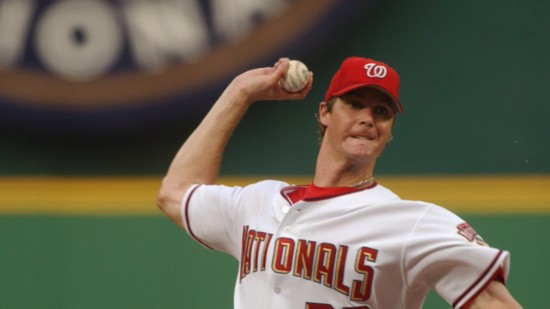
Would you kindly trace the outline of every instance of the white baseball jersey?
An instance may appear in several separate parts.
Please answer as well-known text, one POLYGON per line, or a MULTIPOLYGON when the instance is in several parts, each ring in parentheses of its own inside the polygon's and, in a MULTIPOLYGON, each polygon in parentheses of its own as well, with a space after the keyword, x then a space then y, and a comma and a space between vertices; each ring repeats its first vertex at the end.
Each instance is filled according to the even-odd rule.
POLYGON ((230 254, 240 262, 234 297, 234 308, 303 308, 312 309, 387 308, 421 308, 428 290, 433 289, 455 308, 461 308, 471 300, 493 279, 505 280, 508 274, 509 253, 487 246, 476 232, 458 216, 436 205, 422 202, 401 200, 398 196, 378 183, 361 190, 345 188, 322 189, 314 186, 290 186, 286 183, 268 180, 244 187, 231 187, 212 185, 200 185, 192 187, 182 201, 182 215, 185 228, 190 235, 204 246, 230 254))

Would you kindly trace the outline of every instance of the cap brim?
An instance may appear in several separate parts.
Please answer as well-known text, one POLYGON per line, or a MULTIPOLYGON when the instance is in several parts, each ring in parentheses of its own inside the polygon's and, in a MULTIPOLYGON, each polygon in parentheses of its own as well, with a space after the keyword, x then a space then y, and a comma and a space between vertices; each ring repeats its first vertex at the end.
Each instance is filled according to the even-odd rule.
POLYGON ((375 84, 357 84, 355 85, 349 86, 333 94, 333 96, 340 96, 342 95, 361 88, 374 88, 382 92, 386 95, 391 99, 392 107, 393 108, 395 112, 403 112, 403 109, 401 104, 399 100, 396 98, 388 91, 384 88, 379 85, 375 84))

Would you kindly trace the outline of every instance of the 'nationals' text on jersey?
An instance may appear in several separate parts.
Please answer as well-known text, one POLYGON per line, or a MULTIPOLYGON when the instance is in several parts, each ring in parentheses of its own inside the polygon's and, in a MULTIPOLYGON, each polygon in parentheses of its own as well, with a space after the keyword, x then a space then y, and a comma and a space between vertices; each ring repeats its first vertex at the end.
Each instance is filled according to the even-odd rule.
MULTIPOLYGON (((346 259, 349 253, 349 247, 344 245, 337 246, 331 243, 321 243, 300 239, 296 241, 291 238, 281 237, 274 240, 274 248, 271 268, 275 273, 284 274, 289 274, 322 284, 350 297, 354 301, 364 301, 369 300, 374 270, 368 264, 376 261, 378 250, 367 247, 360 247, 356 253, 350 253, 356 255, 355 264, 355 271, 363 276, 363 280, 353 280, 351 286, 344 284, 344 275, 346 267, 346 259)), ((251 272, 265 271, 266 267, 267 253, 269 245, 272 240, 273 234, 249 229, 249 226, 244 226, 242 237, 242 252, 240 272, 240 281, 251 272)))

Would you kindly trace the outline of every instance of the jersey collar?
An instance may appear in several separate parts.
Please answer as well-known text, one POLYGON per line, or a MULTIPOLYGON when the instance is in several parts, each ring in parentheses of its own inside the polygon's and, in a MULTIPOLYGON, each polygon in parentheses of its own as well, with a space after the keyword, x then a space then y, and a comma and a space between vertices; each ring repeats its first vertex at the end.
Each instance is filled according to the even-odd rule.
POLYGON ((307 186, 304 185, 300 186, 290 186, 286 187, 281 190, 281 194, 292 204, 294 204, 300 201, 307 201, 305 202, 327 199, 368 189, 375 187, 378 184, 374 181, 373 183, 366 187, 362 188, 340 187, 318 187, 312 183, 307 186))

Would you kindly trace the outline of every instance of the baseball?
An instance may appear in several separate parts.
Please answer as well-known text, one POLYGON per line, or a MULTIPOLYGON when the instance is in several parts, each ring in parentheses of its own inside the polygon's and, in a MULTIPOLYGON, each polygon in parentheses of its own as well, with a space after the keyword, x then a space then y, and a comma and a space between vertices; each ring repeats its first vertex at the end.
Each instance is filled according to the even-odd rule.
POLYGON ((305 64, 300 61, 296 60, 290 60, 290 66, 285 76, 279 82, 280 86, 289 92, 298 92, 305 88, 308 82, 309 78, 309 71, 305 64))

